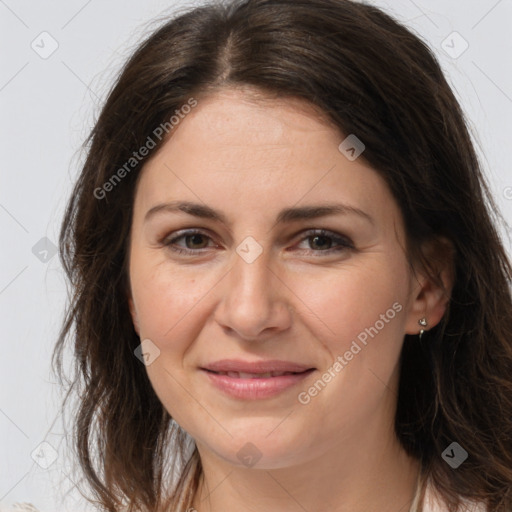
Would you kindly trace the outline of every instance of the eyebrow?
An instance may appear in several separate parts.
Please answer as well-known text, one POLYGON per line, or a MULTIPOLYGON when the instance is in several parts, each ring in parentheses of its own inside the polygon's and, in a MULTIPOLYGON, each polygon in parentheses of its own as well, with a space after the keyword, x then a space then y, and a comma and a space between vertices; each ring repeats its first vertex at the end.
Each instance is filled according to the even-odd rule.
MULTIPOLYGON (((348 205, 337 203, 339 204, 328 204, 286 208, 280 211, 276 220, 276 224, 282 224, 334 215, 341 215, 354 214, 364 219, 373 225, 374 221, 372 217, 361 209, 348 205)), ((213 220, 230 225, 226 215, 204 204, 196 203, 185 201, 172 201, 155 205, 146 213, 144 222, 146 222, 157 213, 170 212, 172 213, 181 212, 200 218, 213 220)))

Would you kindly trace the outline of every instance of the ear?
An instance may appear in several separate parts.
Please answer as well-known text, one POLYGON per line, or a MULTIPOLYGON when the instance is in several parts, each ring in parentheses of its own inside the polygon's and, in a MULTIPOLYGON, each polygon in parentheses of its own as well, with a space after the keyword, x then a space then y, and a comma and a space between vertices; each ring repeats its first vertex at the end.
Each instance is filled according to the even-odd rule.
POLYGON ((421 249, 424 257, 424 263, 416 265, 410 299, 411 303, 406 328, 406 334, 418 334, 421 329, 428 331, 440 322, 446 311, 450 299, 455 277, 454 262, 455 250, 452 243, 443 236, 424 243, 421 249), (427 326, 423 327, 418 323, 421 318, 426 318, 427 326))
POLYGON ((139 326, 138 317, 134 303, 133 299, 130 292, 128 299, 129 308, 132 319, 132 321, 136 332, 140 337, 140 331, 139 326))

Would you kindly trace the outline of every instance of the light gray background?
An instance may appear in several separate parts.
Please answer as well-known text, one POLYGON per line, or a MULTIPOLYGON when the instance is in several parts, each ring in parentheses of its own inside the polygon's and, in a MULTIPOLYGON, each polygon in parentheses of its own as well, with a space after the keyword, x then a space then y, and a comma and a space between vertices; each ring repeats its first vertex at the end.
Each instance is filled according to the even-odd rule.
MULTIPOLYGON (((0 0, 0 36, 2 45, 0 75, 1 133, 0 225, 1 239, 0 300, 2 343, 0 401, 0 503, 31 502, 43 512, 90 509, 74 490, 71 457, 63 435, 63 420, 58 411, 61 395, 49 368, 50 356, 58 331, 66 298, 66 289, 58 256, 44 253, 45 246, 35 246, 44 236, 56 244, 63 209, 80 164, 79 149, 119 68, 147 31, 153 27, 148 22, 193 2, 152 0, 142 1, 57 0, 42 2, 23 0, 0 0), (52 55, 44 59, 32 48, 31 43, 41 52, 51 50, 52 37, 59 45, 52 55), (31 457, 37 453, 41 455, 37 460, 48 465, 54 452, 57 458, 46 470, 31 457), (40 36, 45 30, 52 36, 40 36)), ((392 13, 426 40, 438 56, 466 112, 497 203, 509 224, 512 219, 512 139, 512 76, 510 62, 512 51, 512 0, 376 0, 371 2, 392 13), (470 44, 464 53, 457 57, 465 42, 452 35, 455 30, 470 44)))

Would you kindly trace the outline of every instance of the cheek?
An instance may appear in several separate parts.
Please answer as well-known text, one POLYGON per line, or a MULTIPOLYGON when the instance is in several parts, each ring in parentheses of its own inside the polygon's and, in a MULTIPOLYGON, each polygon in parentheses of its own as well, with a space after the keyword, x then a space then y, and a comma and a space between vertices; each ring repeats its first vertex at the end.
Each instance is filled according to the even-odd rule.
POLYGON ((334 436, 339 434, 341 424, 352 429, 369 420, 382 404, 384 390, 393 387, 393 380, 402 345, 406 315, 406 308, 408 293, 407 266, 396 256, 387 258, 381 252, 344 268, 342 272, 331 272, 326 279, 311 283, 301 291, 308 294, 308 305, 318 316, 311 319, 309 327, 314 333, 317 340, 321 338, 328 355, 318 381, 312 387, 302 389, 301 404, 307 403, 309 399, 315 408, 328 409, 331 420, 324 425, 334 436))
POLYGON ((148 338, 155 342, 161 350, 171 349, 179 349, 180 332, 186 324, 190 329, 190 319, 200 311, 197 307, 208 291, 208 283, 203 280, 198 281, 191 272, 176 271, 168 266, 165 262, 157 264, 141 257, 133 257, 130 273, 131 287, 140 328, 141 338, 148 338))
POLYGON ((325 279, 302 279, 299 293, 311 311, 315 313, 311 320, 316 326, 316 333, 324 342, 332 359, 350 349, 353 340, 360 340, 363 347, 364 341, 378 339, 380 344, 399 349, 403 335, 408 285, 405 262, 396 257, 387 259, 381 254, 376 254, 347 266, 341 270, 331 270, 325 275, 325 279))
POLYGON ((159 354, 146 369, 153 388, 162 403, 175 419, 187 417, 185 403, 190 407, 190 397, 185 390, 188 387, 183 385, 187 378, 182 368, 184 355, 200 333, 201 323, 198 318, 201 314, 201 301, 213 286, 214 282, 209 285, 207 281, 195 278, 192 271, 175 270, 166 262, 156 262, 149 256, 143 257, 134 255, 130 271, 131 287, 139 323, 141 340, 148 339, 158 347, 159 354))

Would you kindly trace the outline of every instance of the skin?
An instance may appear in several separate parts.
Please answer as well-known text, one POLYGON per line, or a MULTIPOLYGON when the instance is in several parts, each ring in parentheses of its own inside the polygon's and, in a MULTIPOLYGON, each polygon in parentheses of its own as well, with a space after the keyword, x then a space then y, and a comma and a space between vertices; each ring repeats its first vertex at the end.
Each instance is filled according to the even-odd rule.
MULTIPOLYGON (((345 136, 330 125, 302 100, 259 98, 249 89, 224 89, 205 97, 173 130, 172 136, 144 167, 136 190, 130 245, 130 305, 134 326, 142 340, 149 339, 161 352, 146 368, 153 388, 169 413, 196 441, 205 473, 193 505, 198 512, 278 510, 284 512, 329 510, 334 512, 405 511, 413 498, 419 465, 402 450, 393 432, 399 360, 404 334, 418 334, 418 319, 427 317, 428 329, 437 324, 446 310, 447 296, 419 270, 413 273, 404 254, 405 236, 401 213, 384 180, 360 157, 350 162, 337 148, 345 136), (246 360, 279 359, 305 364, 318 369, 302 383, 271 398, 253 401, 230 398, 212 386, 199 367, 226 357, 246 360), (397 302, 403 307, 306 406, 298 402, 298 393, 307 389, 348 350, 358 334, 377 322, 397 302), (282 208, 339 203, 363 210, 373 221, 352 212, 276 225, 282 208), (181 212, 159 211, 145 220, 146 213, 157 204, 178 200, 205 204, 224 213, 226 222, 200 218, 181 212), (257 241, 263 252, 250 264, 235 251, 249 235, 257 241), (199 228, 206 236, 179 238, 173 245, 194 251, 196 255, 179 255, 165 245, 183 229, 199 228), (307 230, 325 229, 350 239, 354 246, 328 252, 328 248, 341 248, 337 239, 316 239, 307 230), (253 467, 245 467, 236 454, 250 441, 262 455, 253 467)), ((439 269, 446 288, 450 287, 450 273, 439 269)))

